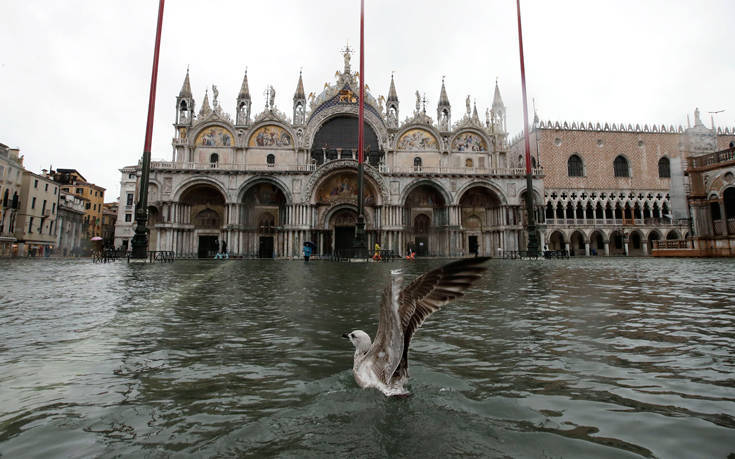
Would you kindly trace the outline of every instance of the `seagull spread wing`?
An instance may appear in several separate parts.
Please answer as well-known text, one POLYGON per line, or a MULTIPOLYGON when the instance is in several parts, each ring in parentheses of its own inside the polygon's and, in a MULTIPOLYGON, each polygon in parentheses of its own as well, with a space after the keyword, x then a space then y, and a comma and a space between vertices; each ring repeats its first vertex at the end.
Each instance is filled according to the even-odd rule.
MULTIPOLYGON (((398 314, 403 336, 402 357, 391 378, 393 382, 407 377, 409 344, 414 333, 430 315, 452 300, 463 295, 464 291, 476 280, 480 278, 483 272, 487 269, 483 264, 490 257, 479 257, 459 260, 448 264, 423 274, 402 290, 398 296, 398 314)), ((379 327, 379 332, 383 321, 381 311, 381 323, 379 327)))
POLYGON ((398 312, 397 297, 394 293, 396 288, 391 281, 384 291, 380 308, 379 323, 374 342, 366 356, 366 360, 372 362, 375 372, 382 383, 389 384, 392 376, 400 362, 403 354, 403 336, 402 327, 398 312))

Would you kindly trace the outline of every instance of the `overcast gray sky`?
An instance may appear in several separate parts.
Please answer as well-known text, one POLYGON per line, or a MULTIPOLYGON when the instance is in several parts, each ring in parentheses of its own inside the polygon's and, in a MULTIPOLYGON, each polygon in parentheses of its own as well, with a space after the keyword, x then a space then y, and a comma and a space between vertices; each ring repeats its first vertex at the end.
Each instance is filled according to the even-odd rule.
MULTIPOLYGON (((107 188, 107 202, 119 196, 119 168, 136 163, 143 148, 158 0, 1 0, 0 44, 0 142, 21 149, 27 167, 35 172, 50 166, 76 168, 89 180, 107 188)), ((529 105, 534 97, 540 119, 685 125, 687 114, 699 107, 708 126, 708 111, 727 110, 714 118, 717 125, 735 127, 735 41, 732 34, 735 0, 556 0, 522 0, 529 105)), ((359 47, 359 0, 282 0, 260 1, 226 0, 169 0, 165 7, 153 140, 153 159, 171 159, 175 99, 188 66, 198 111, 206 88, 216 83, 224 109, 231 113, 247 65, 254 115, 262 110, 266 85, 276 87, 276 105, 290 116, 299 69, 303 68, 305 91, 318 93, 342 66, 340 51, 347 43, 359 47)), ((416 89, 427 95, 427 109, 434 118, 443 74, 456 122, 463 114, 467 94, 476 100, 480 114, 491 103, 496 76, 506 105, 509 131, 514 135, 523 127, 515 0, 470 1, 366 0, 366 81, 374 95, 387 95, 391 71, 395 71, 402 120, 414 109, 416 89)), ((351 61, 357 69, 358 54, 351 61)))

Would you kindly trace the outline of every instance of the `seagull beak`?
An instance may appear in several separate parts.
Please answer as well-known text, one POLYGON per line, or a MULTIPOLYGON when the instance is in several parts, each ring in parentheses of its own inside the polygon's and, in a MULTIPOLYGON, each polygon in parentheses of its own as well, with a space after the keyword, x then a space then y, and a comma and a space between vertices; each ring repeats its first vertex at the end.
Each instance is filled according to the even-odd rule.
POLYGON ((342 336, 343 338, 348 339, 349 339, 349 337, 348 333, 343 333, 342 336))

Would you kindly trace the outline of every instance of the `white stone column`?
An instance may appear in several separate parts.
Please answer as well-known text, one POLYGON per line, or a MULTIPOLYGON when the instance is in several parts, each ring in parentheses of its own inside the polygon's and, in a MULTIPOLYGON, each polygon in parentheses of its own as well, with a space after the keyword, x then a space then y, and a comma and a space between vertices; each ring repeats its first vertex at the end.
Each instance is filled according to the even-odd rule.
POLYGON ((648 256, 648 241, 646 240, 642 240, 641 243, 642 250, 643 254, 643 256, 648 256))
POLYGON ((590 244, 589 242, 585 242, 585 256, 589 257, 590 255, 590 244))
POLYGON ((609 245, 609 241, 604 241, 604 252, 605 256, 609 256, 610 254, 609 245))

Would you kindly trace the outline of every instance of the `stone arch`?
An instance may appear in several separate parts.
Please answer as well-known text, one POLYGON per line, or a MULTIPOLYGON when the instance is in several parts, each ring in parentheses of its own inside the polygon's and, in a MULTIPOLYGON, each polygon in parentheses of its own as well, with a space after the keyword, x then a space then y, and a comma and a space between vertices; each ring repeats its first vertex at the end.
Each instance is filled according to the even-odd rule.
POLYGON ((286 223, 286 208, 289 203, 289 199, 283 187, 280 186, 277 181, 269 180, 251 180, 246 187, 241 187, 242 193, 239 197, 240 210, 239 217, 239 223, 248 227, 257 228, 261 226, 258 221, 263 213, 270 214, 273 218, 274 222, 273 227, 283 227, 286 223))
POLYGON ((210 182, 200 181, 185 188, 177 201, 180 209, 176 222, 194 226, 190 233, 191 243, 189 247, 195 251, 199 258, 212 258, 219 250, 219 241, 223 234, 223 230, 227 222, 228 214, 226 195, 210 182))
POLYGON ((287 206, 293 204, 293 197, 287 185, 285 184, 278 178, 267 176, 254 176, 245 181, 239 188, 237 194, 237 202, 242 202, 246 193, 253 187, 261 183, 268 183, 278 187, 285 197, 287 206))
POLYGON ((416 179, 405 187, 400 196, 400 205, 404 207, 406 206, 406 201, 411 193, 420 186, 426 185, 436 189, 440 194, 444 200, 445 205, 449 205, 452 201, 450 193, 443 187, 441 183, 427 179, 416 179))
POLYGON ((599 255, 605 255, 604 246, 607 241, 604 231, 598 230, 594 230, 589 234, 590 251, 590 255, 594 256, 599 255))
POLYGON ((646 240, 642 232, 638 229, 633 229, 628 235, 628 254, 631 256, 644 256, 643 245, 646 240))
POLYGON ((224 120, 212 120, 196 126, 191 129, 192 131, 187 138, 189 142, 189 146, 193 149, 197 147, 230 148, 233 148, 237 146, 237 136, 235 135, 236 129, 232 124, 224 120), (199 140, 200 135, 203 134, 206 129, 210 129, 215 127, 219 127, 227 131, 230 136, 230 140, 229 145, 197 145, 197 140, 199 140))
POLYGON ((210 177, 202 176, 195 176, 180 184, 173 193, 173 201, 180 201, 183 194, 189 189, 198 185, 210 185, 219 191, 225 199, 225 202, 230 202, 229 196, 226 190, 226 186, 217 180, 210 177))
POLYGON ((616 229, 611 232, 609 236, 609 249, 610 255, 625 255, 625 235, 623 231, 616 229))
POLYGON ((296 135, 291 128, 285 123, 274 120, 263 120, 253 125, 249 130, 248 134, 243 143, 243 147, 250 149, 261 148, 272 148, 293 150, 297 149, 296 135), (257 136, 262 132, 261 129, 267 128, 270 126, 275 127, 285 132, 290 138, 289 140, 290 144, 284 145, 257 145, 257 136), (252 143, 256 143, 256 145, 251 145, 252 143))
MULTIPOLYGON (((347 203, 341 203, 343 204, 336 205, 328 210, 324 215, 322 223, 324 228, 331 228, 331 222, 335 215, 343 211, 347 210, 357 215, 358 207, 355 205, 347 203)), ((366 229, 370 226, 370 222, 366 218, 366 229)))
POLYGON ((160 192, 162 188, 160 182, 155 179, 149 179, 148 194, 148 203, 150 204, 161 201, 160 192))
POLYGON ((588 242, 587 235, 581 230, 577 229, 573 230, 569 238, 570 250, 570 256, 580 256, 585 255, 585 247, 588 242))
POLYGON ((442 138, 440 133, 433 126, 413 123, 412 124, 405 126, 399 131, 396 134, 390 147, 393 151, 434 151, 438 152, 443 150, 446 147, 442 145, 442 138), (426 132, 433 137, 436 144, 436 148, 430 148, 423 150, 399 149, 398 144, 403 136, 413 130, 421 130, 426 132))
POLYGON ((546 245, 548 250, 554 251, 558 251, 565 250, 567 241, 566 234, 561 230, 554 230, 548 234, 547 241, 546 245))
POLYGON ((456 152, 481 152, 485 153, 489 152, 489 145, 491 145, 490 141, 485 134, 478 129, 467 127, 469 128, 462 128, 451 137, 446 147, 449 151, 456 152), (473 134, 478 136, 484 144, 484 150, 466 150, 456 149, 455 142, 459 139, 462 134, 473 134))
POLYGON ((472 188, 477 187, 482 187, 487 189, 493 192, 499 199, 501 206, 509 205, 507 199, 500 187, 496 185, 491 182, 484 180, 472 180, 466 184, 461 187, 456 193, 456 198, 453 204, 455 205, 459 205, 462 198, 466 192, 472 188))
MULTIPOLYGON (((357 104, 339 104, 326 108, 320 107, 313 111, 308 120, 304 136, 304 147, 311 152, 316 134, 321 128, 325 124, 331 119, 342 116, 353 116, 358 119, 359 113, 359 108, 357 104)), ((388 150, 387 145, 388 133, 383 121, 370 110, 364 110, 364 121, 368 123, 375 133, 379 142, 378 148, 383 151, 388 150)))
MULTIPOLYGON (((534 197, 534 201, 535 205, 543 205, 544 203, 544 199, 542 198, 542 194, 535 186, 533 189, 534 197)), ((527 190, 527 189, 524 185, 524 187, 520 189, 518 195, 521 199, 526 199, 522 196, 524 196, 527 190)))
MULTIPOLYGON (((313 204, 317 203, 316 194, 318 189, 324 181, 333 175, 340 172, 350 170, 357 174, 358 162, 354 160, 339 160, 325 163, 318 168, 309 177, 303 191, 304 201, 313 204)), ((369 183, 374 186, 376 199, 375 206, 378 206, 388 202, 390 197, 388 187, 383 176, 374 168, 366 163, 363 166, 365 183, 369 183)))
MULTIPOLYGON (((343 174, 355 175, 357 178, 357 161, 346 160, 344 161, 333 161, 324 165, 311 176, 304 191, 304 202, 312 204, 317 204, 321 201, 318 193, 321 187, 325 185, 327 181, 343 174), (326 167, 334 164, 335 167, 326 167), (336 165, 333 163, 341 163, 341 165, 336 165)), ((368 173, 368 167, 365 163, 364 168, 364 185, 367 191, 372 195, 375 200, 373 203, 365 203, 366 206, 378 206, 387 200, 387 195, 382 178, 377 174, 372 174, 368 173)), ((354 188, 354 194, 357 194, 355 181, 354 188)), ((355 203, 357 202, 357 198, 355 198, 355 203)))
POLYGON ((666 238, 668 240, 678 240, 682 239, 681 233, 676 229, 672 229, 667 233, 666 238))

